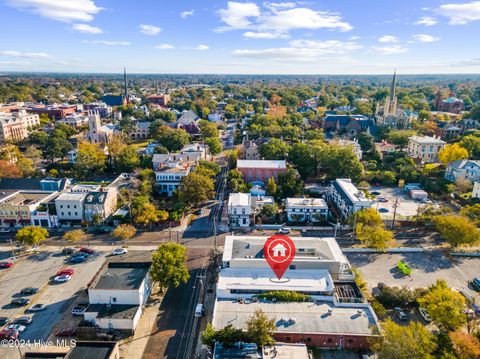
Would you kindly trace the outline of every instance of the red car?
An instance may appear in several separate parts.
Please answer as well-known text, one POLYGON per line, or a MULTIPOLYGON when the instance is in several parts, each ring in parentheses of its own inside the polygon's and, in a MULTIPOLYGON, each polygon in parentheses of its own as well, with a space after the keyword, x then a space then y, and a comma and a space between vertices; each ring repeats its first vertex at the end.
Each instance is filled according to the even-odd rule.
POLYGON ((79 252, 83 253, 92 254, 94 253, 94 250, 90 248, 84 247, 82 248, 81 249, 80 247, 79 252))
POLYGON ((18 338, 18 331, 14 329, 10 329, 8 330, 4 330, 0 331, 0 339, 15 340, 18 338))
POLYGON ((56 276, 67 275, 72 276, 74 273, 74 269, 70 268, 67 268, 63 269, 59 271, 54 275, 56 276))
POLYGON ((0 268, 9 268, 13 267, 14 264, 11 262, 0 262, 0 268))
POLYGON ((74 328, 62 328, 56 332, 56 336, 61 337, 70 337, 75 335, 76 333, 76 329, 74 328))

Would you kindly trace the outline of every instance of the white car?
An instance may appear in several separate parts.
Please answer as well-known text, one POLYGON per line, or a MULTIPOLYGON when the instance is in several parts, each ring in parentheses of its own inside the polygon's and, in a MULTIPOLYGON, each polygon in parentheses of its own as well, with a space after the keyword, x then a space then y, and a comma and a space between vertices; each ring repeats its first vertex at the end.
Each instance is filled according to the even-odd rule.
POLYGON ((112 255, 122 255, 128 253, 128 250, 125 248, 117 248, 112 251, 112 255))
POLYGON ((284 228, 279 229, 278 233, 285 234, 289 234, 291 231, 291 229, 287 227, 282 227, 284 228))
POLYGON ((427 322, 431 322, 432 320, 432 319, 428 313, 428 311, 424 308, 420 307, 419 310, 419 312, 423 319, 427 322))
POLYGON ((60 276, 56 276, 53 281, 55 282, 53 283, 63 283, 68 282, 71 278, 71 276, 69 275, 58 275, 60 276))
POLYGON ((28 311, 33 312, 37 312, 42 311, 46 309, 46 305, 44 304, 36 304, 32 306, 28 309, 28 311))
POLYGON ((88 307, 82 306, 75 306, 72 310, 72 315, 76 316, 79 315, 83 315, 87 308, 88 307))
POLYGON ((19 332, 22 332, 27 328, 23 325, 17 324, 10 324, 5 327, 4 330, 15 330, 19 332))

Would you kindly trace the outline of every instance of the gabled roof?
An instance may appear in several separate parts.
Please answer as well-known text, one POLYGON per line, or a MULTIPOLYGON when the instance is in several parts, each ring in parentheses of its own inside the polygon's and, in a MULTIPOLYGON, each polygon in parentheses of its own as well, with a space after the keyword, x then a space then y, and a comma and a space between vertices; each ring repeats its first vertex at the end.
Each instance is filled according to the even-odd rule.
POLYGON ((192 123, 197 122, 198 119, 199 121, 199 116, 194 112, 191 110, 187 110, 189 111, 185 111, 180 117, 177 122, 179 124, 185 125, 189 125, 192 123))
POLYGON ((466 167, 467 166, 471 166, 475 167, 480 168, 480 161, 478 160, 458 160, 451 162, 447 165, 453 169, 462 169, 466 167))

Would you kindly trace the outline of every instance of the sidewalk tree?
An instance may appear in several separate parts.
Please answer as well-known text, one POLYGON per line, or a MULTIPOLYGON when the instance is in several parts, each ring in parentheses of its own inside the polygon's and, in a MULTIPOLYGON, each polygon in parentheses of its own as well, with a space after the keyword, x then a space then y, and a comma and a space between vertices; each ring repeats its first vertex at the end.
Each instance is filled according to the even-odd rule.
POLYGON ((368 247, 381 250, 385 250, 392 244, 394 240, 393 236, 393 232, 385 229, 381 227, 365 226, 361 224, 357 224, 355 231, 358 239, 368 247))
POLYGON ((181 284, 187 282, 190 276, 189 272, 186 265, 187 256, 186 253, 186 247, 176 243, 168 242, 160 245, 152 256, 152 264, 150 272, 152 280, 160 285, 160 292, 162 292, 164 288, 172 287, 177 287, 181 284))
POLYGON ((473 335, 464 332, 460 330, 456 330, 458 331, 448 333, 451 340, 456 354, 459 359, 480 358, 480 339, 473 335))
POLYGON ((159 221, 158 215, 158 211, 154 204, 148 201, 142 201, 141 203, 133 202, 131 208, 132 216, 134 223, 141 225, 148 226, 151 228, 152 224, 159 221))
POLYGON ((435 228, 443 239, 444 239, 453 246, 466 245, 474 245, 480 242, 480 231, 476 226, 474 222, 467 217, 459 215, 446 215, 442 216, 436 216, 432 218, 433 223, 435 228))
POLYGON ((458 160, 467 159, 469 155, 468 150, 456 143, 452 144, 446 144, 438 153, 438 158, 442 165, 447 166, 451 162, 458 160))
POLYGON ((444 280, 437 280, 436 284, 430 286, 426 294, 421 297, 417 300, 419 306, 426 308, 428 312, 434 321, 443 325, 449 331, 455 330, 463 326, 466 322, 466 316, 463 311, 464 311, 466 303, 465 298, 459 293, 450 289, 444 280))
POLYGON ((266 191, 267 195, 271 196, 275 196, 275 195, 277 191, 277 183, 276 185, 275 180, 273 177, 269 177, 267 181, 266 187, 266 191))
POLYGON ((75 229, 67 232, 62 236, 62 240, 67 243, 73 244, 77 245, 76 244, 86 239, 86 234, 83 230, 79 229, 75 229))
POLYGON ((49 235, 48 230, 42 227, 32 226, 27 226, 27 227, 20 228, 16 234, 15 239, 21 243, 21 244, 34 246, 39 244, 47 239, 49 235))
POLYGON ((201 203, 209 199, 213 196, 214 192, 214 184, 212 179, 203 175, 193 172, 182 178, 178 191, 178 195, 181 200, 185 203, 191 206, 196 206, 201 203))
POLYGON ((207 120, 200 120, 198 124, 201 132, 201 135, 205 138, 211 138, 213 137, 218 138, 219 135, 217 127, 214 123, 210 122, 207 120))
POLYGON ((275 323, 275 318, 269 318, 261 309, 257 309, 250 318, 246 321, 247 329, 247 335, 250 340, 260 346, 272 345, 275 341, 273 338, 273 333, 276 328, 275 323))
POLYGON ((211 154, 214 156, 215 156, 221 153, 223 148, 222 143, 218 137, 209 137, 204 140, 205 145, 207 145, 210 153, 211 154))
POLYGON ((422 324, 418 322, 410 322, 408 326, 401 326, 395 323, 391 319, 387 319, 382 325, 382 329, 383 339, 372 343, 372 349, 377 352, 379 359, 406 359, 419 358, 428 359, 433 358, 433 353, 436 348, 435 336, 422 324))
POLYGON ((120 224, 122 225, 117 226, 113 232, 112 233, 113 237, 122 241, 126 244, 126 241, 132 238, 136 233, 136 228, 131 225, 127 224, 120 224))

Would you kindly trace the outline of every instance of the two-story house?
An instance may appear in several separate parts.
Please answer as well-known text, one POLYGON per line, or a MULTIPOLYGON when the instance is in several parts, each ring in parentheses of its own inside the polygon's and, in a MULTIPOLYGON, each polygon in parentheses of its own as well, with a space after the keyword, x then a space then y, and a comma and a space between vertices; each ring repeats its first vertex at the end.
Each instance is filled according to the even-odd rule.
POLYGON ((454 182, 459 179, 466 179, 475 182, 480 180, 480 161, 476 160, 458 160, 451 162, 447 165, 445 173, 445 179, 454 182))
POLYGON ((228 201, 228 212, 230 228, 232 229, 237 228, 248 228, 250 225, 250 216, 252 212, 251 207, 251 195, 248 193, 230 193, 228 201))
POLYGON ((432 137, 428 136, 413 136, 409 138, 407 150, 410 157, 421 160, 422 163, 433 163, 438 161, 438 152, 444 147, 446 142, 435 136, 432 137))
POLYGON ((328 207, 326 203, 323 199, 319 198, 286 198, 286 210, 288 221, 295 222, 319 222, 322 220, 327 219, 328 215, 328 207))

